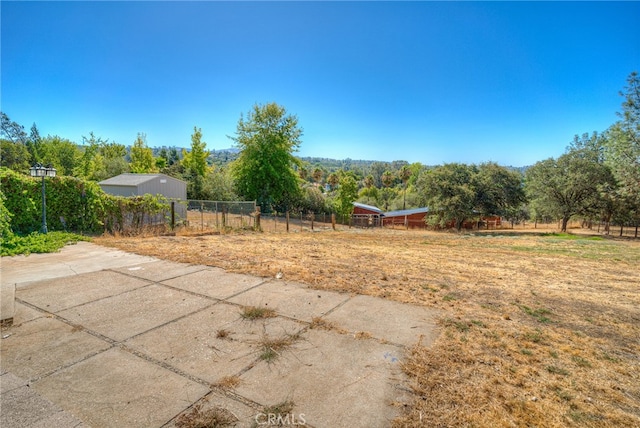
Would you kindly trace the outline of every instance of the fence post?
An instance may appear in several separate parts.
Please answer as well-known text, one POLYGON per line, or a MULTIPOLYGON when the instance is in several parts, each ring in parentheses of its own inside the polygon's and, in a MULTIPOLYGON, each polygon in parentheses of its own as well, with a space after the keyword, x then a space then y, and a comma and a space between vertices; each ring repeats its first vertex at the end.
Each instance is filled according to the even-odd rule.
POLYGON ((286 231, 288 234, 289 230, 289 211, 286 211, 286 231))
POLYGON ((312 212, 310 212, 311 229, 313 232, 314 228, 314 213, 312 212))
POLYGON ((406 214, 404 220, 405 223, 405 227, 407 231, 409 228, 408 218, 406 214))
POLYGON ((226 207, 223 206, 222 211, 222 228, 225 229, 226 227, 226 207))
POLYGON ((256 230, 260 230, 260 207, 258 206, 256 206, 256 216, 253 222, 253 228, 256 230))
POLYGON ((175 201, 171 201, 171 230, 174 230, 175 226, 175 201))
POLYGON ((200 205, 201 221, 201 231, 205 230, 204 229, 203 209, 203 204, 202 200, 200 205))
POLYGON ((336 228, 336 222, 335 213, 332 213, 331 216, 331 220, 332 228, 335 232, 336 228))

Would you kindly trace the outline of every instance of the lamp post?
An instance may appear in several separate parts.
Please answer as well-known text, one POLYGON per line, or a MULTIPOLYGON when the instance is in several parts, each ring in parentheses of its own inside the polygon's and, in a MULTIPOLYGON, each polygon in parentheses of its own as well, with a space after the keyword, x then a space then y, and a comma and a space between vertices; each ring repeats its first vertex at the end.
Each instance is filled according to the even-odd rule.
POLYGON ((45 183, 45 177, 56 177, 56 169, 49 165, 45 166, 39 163, 38 163, 30 168, 30 175, 33 177, 42 177, 42 224, 41 233, 46 234, 48 231, 46 221, 46 206, 45 183))

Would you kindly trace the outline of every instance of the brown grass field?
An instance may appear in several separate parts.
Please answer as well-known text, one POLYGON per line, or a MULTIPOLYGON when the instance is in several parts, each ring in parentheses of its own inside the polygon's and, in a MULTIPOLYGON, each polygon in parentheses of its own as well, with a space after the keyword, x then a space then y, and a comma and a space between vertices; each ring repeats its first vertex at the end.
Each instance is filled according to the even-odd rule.
POLYGON ((441 310, 441 335, 430 348, 417 343, 405 356, 404 368, 413 397, 410 407, 394 423, 394 427, 447 426, 505 427, 517 426, 546 427, 603 427, 640 426, 640 240, 552 234, 499 231, 459 234, 444 232, 351 229, 334 231, 283 233, 239 232, 201 236, 99 237, 95 243, 170 260, 221 267, 229 271, 271 277, 281 272, 287 280, 302 282, 319 289, 371 295, 441 310))

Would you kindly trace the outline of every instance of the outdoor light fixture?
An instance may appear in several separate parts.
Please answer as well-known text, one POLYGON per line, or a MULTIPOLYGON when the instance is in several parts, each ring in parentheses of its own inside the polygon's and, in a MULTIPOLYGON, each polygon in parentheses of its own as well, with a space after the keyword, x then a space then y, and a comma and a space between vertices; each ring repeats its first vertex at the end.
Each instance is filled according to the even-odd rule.
POLYGON ((30 175, 33 177, 42 177, 42 224, 41 233, 46 234, 48 231, 46 221, 46 206, 45 183, 45 177, 56 177, 56 169, 51 166, 52 165, 45 166, 39 163, 30 168, 30 175))

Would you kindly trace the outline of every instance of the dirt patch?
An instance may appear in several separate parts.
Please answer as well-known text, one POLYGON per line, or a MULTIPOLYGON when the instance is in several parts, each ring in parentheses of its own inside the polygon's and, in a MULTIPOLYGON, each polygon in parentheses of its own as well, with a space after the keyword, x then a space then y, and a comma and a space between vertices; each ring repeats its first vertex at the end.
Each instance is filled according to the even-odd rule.
POLYGON ((237 233, 197 237, 98 238, 96 243, 174 261, 221 267, 229 271, 274 278, 279 272, 285 279, 307 283, 315 288, 371 295, 441 309, 443 333, 431 348, 416 344, 404 361, 414 398, 409 410, 395 422, 397 426, 640 426, 640 268, 640 241, 603 239, 535 233, 450 234, 421 231, 354 230, 288 233, 237 233))

